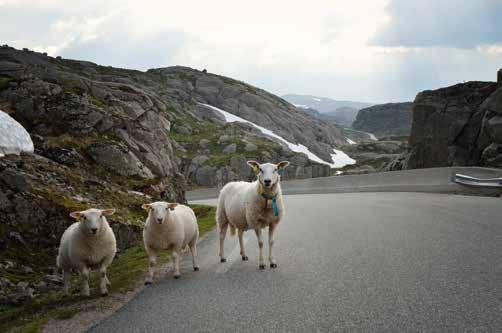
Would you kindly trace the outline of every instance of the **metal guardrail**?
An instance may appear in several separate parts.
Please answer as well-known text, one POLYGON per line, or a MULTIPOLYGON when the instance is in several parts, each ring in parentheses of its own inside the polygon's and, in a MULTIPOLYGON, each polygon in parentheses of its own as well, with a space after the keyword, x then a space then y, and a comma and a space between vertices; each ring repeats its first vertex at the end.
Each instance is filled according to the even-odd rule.
POLYGON ((502 189, 502 178, 489 178, 483 179, 470 176, 461 174, 452 174, 452 181, 458 184, 475 187, 492 188, 498 188, 502 189))

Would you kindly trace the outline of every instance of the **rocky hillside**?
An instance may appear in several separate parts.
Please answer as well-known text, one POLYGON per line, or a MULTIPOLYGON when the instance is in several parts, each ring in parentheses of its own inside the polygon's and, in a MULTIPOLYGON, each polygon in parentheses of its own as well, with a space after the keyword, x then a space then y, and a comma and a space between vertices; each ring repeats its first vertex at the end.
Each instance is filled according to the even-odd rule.
POLYGON ((413 103, 409 102, 404 103, 392 103, 377 105, 363 109, 359 111, 355 120, 352 125, 354 129, 371 133, 379 138, 387 136, 408 136, 411 128, 412 112, 413 103))
POLYGON ((502 75, 499 70, 499 79, 498 84, 493 82, 470 82, 432 91, 424 91, 417 95, 413 110, 413 122, 410 140, 410 152, 404 160, 404 167, 409 169, 445 166, 473 166, 502 167, 502 75))

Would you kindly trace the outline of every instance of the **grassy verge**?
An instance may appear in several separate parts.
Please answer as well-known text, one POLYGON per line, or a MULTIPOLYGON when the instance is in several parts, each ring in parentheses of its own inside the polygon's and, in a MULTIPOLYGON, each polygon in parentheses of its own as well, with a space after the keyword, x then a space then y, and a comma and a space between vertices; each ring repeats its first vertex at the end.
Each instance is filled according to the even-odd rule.
MULTIPOLYGON (((61 291, 53 292, 42 298, 35 298, 31 303, 17 307, 12 306, 0 307, 0 332, 36 333, 50 320, 55 319, 59 320, 69 319, 79 312, 83 304, 88 300, 99 298, 98 288, 98 274, 91 274, 91 296, 85 299, 78 295, 78 288, 74 288, 72 296, 65 296, 61 291)), ((107 272, 112 283, 110 293, 123 293, 133 290, 139 286, 147 270, 148 260, 142 245, 129 248, 116 258, 107 272)), ((197 217, 201 236, 212 229, 215 224, 215 207, 199 205, 192 205, 197 217)), ((166 263, 170 258, 169 253, 165 252, 159 258, 159 264, 166 263)), ((72 285, 78 285, 76 278, 72 285)))

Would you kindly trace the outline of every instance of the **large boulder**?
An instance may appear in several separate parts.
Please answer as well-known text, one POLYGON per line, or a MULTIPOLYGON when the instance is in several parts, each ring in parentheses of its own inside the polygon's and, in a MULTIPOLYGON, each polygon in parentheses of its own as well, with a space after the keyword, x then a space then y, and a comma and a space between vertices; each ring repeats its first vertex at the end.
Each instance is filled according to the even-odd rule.
POLYGON ((480 160, 483 150, 499 137, 499 125, 498 120, 495 116, 500 108, 500 91, 497 91, 497 84, 492 82, 470 82, 432 91, 425 91, 418 94, 414 103, 412 129, 409 142, 411 151, 407 163, 407 168, 420 168, 450 166, 460 165, 465 166, 480 165, 480 160))

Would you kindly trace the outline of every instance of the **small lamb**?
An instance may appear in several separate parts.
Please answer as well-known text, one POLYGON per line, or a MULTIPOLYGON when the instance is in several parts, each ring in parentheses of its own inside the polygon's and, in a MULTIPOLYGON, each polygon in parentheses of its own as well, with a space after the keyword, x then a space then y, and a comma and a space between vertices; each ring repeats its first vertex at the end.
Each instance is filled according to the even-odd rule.
POLYGON ((280 183, 280 179, 279 170, 286 168, 289 164, 288 160, 275 164, 268 163, 260 164, 255 161, 247 161, 248 165, 252 167, 257 176, 256 182, 231 182, 225 185, 220 192, 216 215, 217 223, 220 230, 220 252, 219 254, 221 262, 227 261, 224 254, 224 242, 228 226, 231 230, 231 234, 235 234, 235 230, 238 229, 238 234, 241 252, 242 260, 249 260, 244 251, 243 232, 250 229, 254 230, 258 240, 259 250, 259 268, 264 269, 262 229, 268 226, 269 238, 269 260, 271 268, 276 268, 277 266, 272 253, 274 241, 274 232, 284 214, 284 208, 280 183))
POLYGON ((195 214, 192 209, 184 205, 175 203, 159 202, 152 202, 154 203, 142 205, 142 208, 148 211, 148 215, 143 233, 143 237, 145 248, 149 258, 149 269, 145 281, 145 285, 152 284, 154 273, 154 268, 158 251, 163 250, 172 250, 172 254, 174 259, 174 279, 180 278, 179 263, 182 250, 188 246, 191 252, 194 272, 200 270, 196 262, 196 246, 199 235, 199 230, 195 214))
POLYGON ((70 213, 71 217, 78 220, 67 228, 63 234, 61 239, 57 261, 57 266, 63 270, 64 282, 64 292, 68 295, 72 270, 81 273, 81 294, 85 296, 90 296, 89 283, 88 284, 90 270, 99 270, 100 274, 100 291, 102 296, 108 295, 107 285, 111 285, 106 274, 107 267, 112 263, 116 253, 116 239, 112 229, 109 225, 105 216, 109 216, 115 213, 115 209, 96 209, 94 208, 83 211, 78 211, 70 213))

